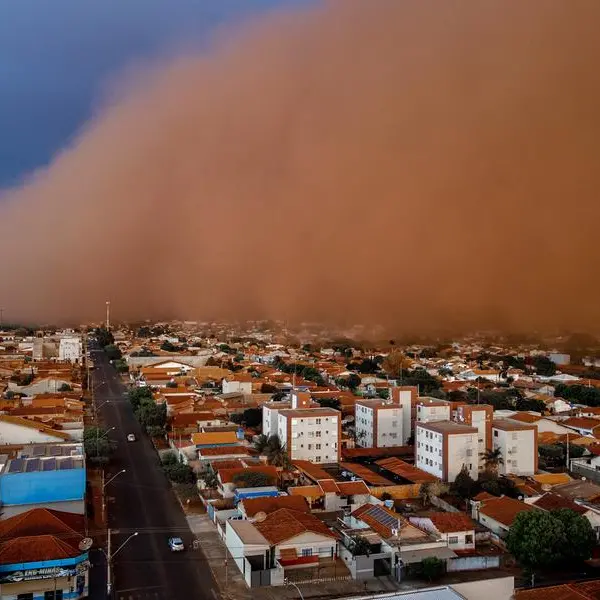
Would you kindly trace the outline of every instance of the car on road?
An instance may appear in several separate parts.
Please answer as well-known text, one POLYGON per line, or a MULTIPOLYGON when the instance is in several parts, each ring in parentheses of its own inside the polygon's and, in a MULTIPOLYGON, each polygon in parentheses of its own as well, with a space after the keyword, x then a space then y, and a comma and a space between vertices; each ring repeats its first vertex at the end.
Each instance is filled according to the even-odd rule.
POLYGON ((127 435, 127 441, 130 442, 134 442, 136 441, 136 437, 134 433, 131 433, 127 435))
POLYGON ((170 549, 174 552, 183 551, 185 548, 184 544, 181 538, 177 537, 171 537, 168 542, 169 544, 170 549))

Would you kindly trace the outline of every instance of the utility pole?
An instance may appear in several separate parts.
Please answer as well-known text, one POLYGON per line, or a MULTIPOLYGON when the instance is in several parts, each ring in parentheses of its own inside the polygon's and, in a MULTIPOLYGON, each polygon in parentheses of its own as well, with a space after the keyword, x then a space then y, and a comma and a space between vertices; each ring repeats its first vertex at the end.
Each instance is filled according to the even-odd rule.
POLYGON ((106 328, 108 332, 110 329, 110 301, 106 301, 106 328))
POLYGON ((109 527, 107 530, 107 553, 106 557, 107 563, 107 597, 110 598, 112 590, 112 580, 111 582, 112 574, 111 563, 112 559, 111 552, 111 530, 109 527))

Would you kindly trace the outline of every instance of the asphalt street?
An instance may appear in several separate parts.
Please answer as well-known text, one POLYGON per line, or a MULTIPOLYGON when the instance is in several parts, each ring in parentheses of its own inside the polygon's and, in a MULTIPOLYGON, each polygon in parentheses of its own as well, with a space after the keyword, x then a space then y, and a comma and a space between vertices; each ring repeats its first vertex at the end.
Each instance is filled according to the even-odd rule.
POLYGON ((113 428, 107 436, 116 443, 116 450, 107 471, 106 480, 123 469, 127 470, 106 485, 108 525, 111 530, 114 575, 113 598, 120 600, 185 600, 192 598, 218 600, 220 594, 202 550, 190 548, 194 539, 182 510, 160 466, 158 456, 151 442, 141 429, 126 397, 126 390, 103 352, 91 350, 95 368, 92 372, 96 404, 107 428, 113 428), (185 552, 171 552, 167 542, 170 536, 180 536, 186 545, 185 552), (128 443, 126 438, 128 433, 135 433, 137 441, 128 443), (139 534, 132 538, 117 552, 120 545, 135 532, 139 534))

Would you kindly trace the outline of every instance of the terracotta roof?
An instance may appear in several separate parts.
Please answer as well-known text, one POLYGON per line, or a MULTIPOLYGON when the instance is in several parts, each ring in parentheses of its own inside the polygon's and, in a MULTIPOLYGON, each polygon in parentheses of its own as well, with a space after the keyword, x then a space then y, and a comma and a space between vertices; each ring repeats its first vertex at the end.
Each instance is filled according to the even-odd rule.
POLYGON ((307 475, 312 479, 316 481, 320 479, 328 479, 332 476, 321 467, 306 460, 294 460, 292 462, 293 466, 300 470, 307 475))
POLYGON ((534 481, 540 484, 555 485, 559 485, 568 483, 573 480, 567 473, 544 473, 540 474, 536 474, 531 477, 534 481))
POLYGON ((510 527, 519 513, 525 511, 538 510, 532 506, 518 500, 505 496, 496 498, 484 500, 481 505, 480 513, 485 515, 491 518, 507 527, 510 527))
POLYGON ((467 515, 463 513, 434 512, 427 515, 437 530, 441 533, 450 533, 468 531, 474 530, 476 526, 473 520, 467 515))
POLYGON ((525 412, 517 412, 510 417, 511 420, 519 421, 525 423, 535 423, 543 418, 538 415, 533 415, 529 413, 525 412))
POLYGON ((397 458, 392 457, 375 461, 377 465, 413 483, 421 483, 438 481, 438 478, 397 458))
POLYGON ((227 456, 231 455, 250 456, 251 454, 250 450, 243 446, 220 446, 222 447, 209 448, 211 447, 203 448, 198 450, 199 455, 203 457, 218 456, 227 456))
POLYGON ((449 435, 466 434, 478 434, 478 429, 469 425, 461 424, 451 421, 434 421, 432 422, 419 422, 415 423, 421 428, 427 429, 435 432, 449 435))
POLYGON ((395 447, 369 448, 342 448, 341 452, 344 459, 369 458, 387 457, 396 456, 414 456, 414 446, 397 446, 395 447))
POLYGON ((262 512, 269 514, 281 509, 288 509, 305 513, 310 513, 310 509, 307 502, 303 496, 299 495, 291 495, 289 496, 250 498, 241 501, 247 516, 250 518, 254 517, 257 513, 262 512))
POLYGON ((329 479, 321 479, 317 481, 317 483, 323 491, 325 493, 333 493, 337 494, 340 490, 333 479, 327 478, 329 479))
POLYGON ((320 487, 316 485, 310 486, 297 486, 288 488, 288 493, 293 496, 301 496, 305 498, 315 499, 323 497, 324 493, 320 487))
POLYGON ((13 537, 28 536, 47 534, 54 534, 63 536, 70 535, 81 537, 82 533, 85 529, 85 525, 83 516, 77 514, 44 508, 35 508, 0 521, 0 540, 6 540, 13 537))
POLYGON ((564 426, 569 427, 580 429, 592 429, 600 425, 600 419, 593 418, 589 417, 573 417, 560 422, 560 424, 564 426))
POLYGON ((382 505, 364 504, 353 512, 352 516, 362 521, 366 524, 374 531, 387 539, 393 535, 392 529, 399 530, 402 519, 398 514, 382 505), (396 521, 390 524, 386 518, 385 522, 385 526, 379 516, 383 511, 387 516, 392 518, 396 521))
POLYGON ((277 471, 276 467, 270 466, 258 466, 254 467, 247 467, 235 469, 218 469, 217 472, 223 484, 232 483, 238 475, 244 472, 250 471, 258 473, 262 473, 272 478, 274 484, 277 480, 277 471))
POLYGON ((230 444, 235 444, 239 441, 235 432, 210 432, 206 433, 192 433, 192 443, 196 445, 230 444))
POLYGON ((272 545, 276 545, 293 538, 305 532, 310 532, 334 539, 337 537, 323 522, 313 515, 287 509, 283 508, 269 514, 264 521, 255 523, 255 527, 272 545))
POLYGON ((565 508, 569 509, 579 514, 584 514, 588 512, 586 508, 579 505, 569 499, 552 492, 549 492, 544 494, 532 504, 538 508, 548 511, 565 508))
POLYGON ((394 485, 394 483, 378 474, 372 471, 366 467, 357 463, 340 462, 340 467, 344 470, 349 471, 370 485, 379 486, 389 486, 394 485))
POLYGON ((562 585, 532 589, 527 589, 515 590, 515 600, 594 600, 599 597, 596 595, 588 595, 583 589, 578 590, 579 584, 566 584, 562 585))
POLYGON ((11 564, 27 562, 33 562, 73 558, 83 553, 79 550, 68 543, 51 535, 40 535, 42 536, 21 537, 15 538, 0 544, 0 564, 11 564))
POLYGON ((497 498, 493 495, 488 493, 489 492, 482 491, 475 496, 474 495, 473 500, 478 502, 480 501, 497 498))
POLYGON ((337 482, 337 486, 341 494, 346 495, 365 495, 370 494, 370 491, 366 484, 362 481, 351 481, 347 482, 337 482))
POLYGON ((310 418, 333 417, 340 417, 341 415, 340 411, 328 408, 313 408, 311 409, 289 409, 280 411, 280 414, 290 418, 310 418))

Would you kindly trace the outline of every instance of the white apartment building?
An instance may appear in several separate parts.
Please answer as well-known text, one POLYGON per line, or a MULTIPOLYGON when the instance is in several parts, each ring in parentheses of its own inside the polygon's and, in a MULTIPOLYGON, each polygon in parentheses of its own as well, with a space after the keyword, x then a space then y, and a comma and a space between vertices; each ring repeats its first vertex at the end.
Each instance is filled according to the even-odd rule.
POLYGON ((414 425, 413 427, 414 419, 413 408, 416 404, 418 400, 418 387, 414 386, 398 386, 390 388, 390 396, 393 402, 399 406, 402 412, 402 438, 399 445, 405 445, 413 433, 414 425))
POLYGON ((252 381, 241 381, 236 379, 232 380, 223 379, 222 384, 222 394, 239 393, 243 394, 248 395, 252 394, 252 381))
POLYGON ((481 405, 462 405, 457 407, 456 414, 456 422, 474 427, 478 430, 478 467, 481 472, 485 467, 485 463, 483 456, 486 450, 492 448, 492 425, 494 412, 492 405, 479 404, 481 405))
POLYGON ((314 463, 334 463, 340 461, 341 425, 341 412, 331 408, 293 408, 286 410, 280 410, 278 416, 278 436, 285 445, 292 460, 307 460, 314 463))
POLYGON ((507 419, 493 421, 492 428, 492 449, 500 448, 502 461, 497 468, 500 474, 513 474, 521 476, 529 476, 536 473, 538 465, 538 446, 537 441, 538 431, 535 425, 507 419))
POLYGON ((453 482, 464 464, 474 480, 478 479, 478 430, 474 427, 449 421, 433 421, 435 422, 424 423, 416 422, 415 427, 415 466, 433 475, 446 482, 453 482))
MULTIPOLYGON (((302 392, 295 390, 291 392, 290 401, 268 402, 262 405, 262 433, 268 437, 274 435, 278 435, 278 430, 279 412, 282 410, 292 409, 319 408, 320 406, 317 402, 313 402, 310 392, 302 392)), ((286 443, 283 438, 281 443, 286 443)))
POLYGON ((447 401, 429 397, 420 397, 416 406, 416 421, 418 422, 425 423, 439 421, 451 421, 451 403, 447 401))
POLYGON ((356 400, 355 413, 356 442, 358 446, 369 448, 374 447, 390 447, 402 445, 404 437, 403 432, 404 425, 402 408, 391 400, 356 400))
POLYGON ((62 337, 59 341, 59 361, 68 361, 74 363, 78 363, 81 361, 83 352, 83 346, 81 337, 77 336, 73 336, 69 337, 62 337))

